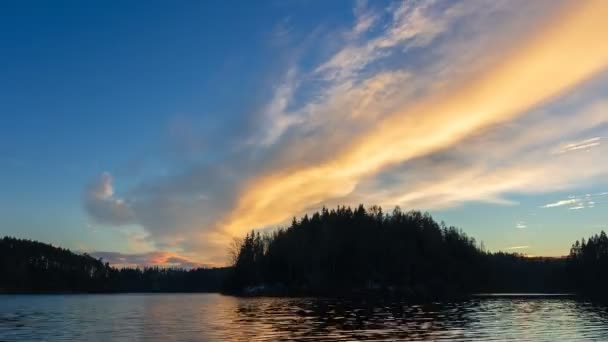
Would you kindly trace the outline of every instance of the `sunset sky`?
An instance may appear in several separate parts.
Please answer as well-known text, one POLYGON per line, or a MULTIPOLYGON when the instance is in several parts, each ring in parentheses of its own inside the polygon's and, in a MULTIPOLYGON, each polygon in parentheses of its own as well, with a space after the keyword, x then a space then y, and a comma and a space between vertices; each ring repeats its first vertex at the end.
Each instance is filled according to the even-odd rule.
POLYGON ((2 1, 0 9, 0 234, 43 241, 99 256, 116 264, 189 266, 226 264, 229 241, 253 229, 273 229, 323 206, 379 204, 389 213, 394 206, 430 212, 434 218, 459 227, 490 249, 550 256, 567 255, 572 241, 608 229, 608 1, 500 0, 369 2, 362 1, 270 0, 266 1, 97 1, 2 1))

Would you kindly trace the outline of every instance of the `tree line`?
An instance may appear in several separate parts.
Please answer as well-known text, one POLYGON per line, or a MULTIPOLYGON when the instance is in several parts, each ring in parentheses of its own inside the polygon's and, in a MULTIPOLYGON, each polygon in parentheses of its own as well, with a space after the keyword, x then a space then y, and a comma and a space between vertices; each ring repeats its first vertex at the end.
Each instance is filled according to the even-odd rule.
POLYGON ((152 267, 119 269, 87 254, 79 254, 43 243, 7 237, 0 240, 0 292, 222 292, 234 294, 319 295, 389 293, 425 299, 457 296, 483 292, 574 292, 601 298, 608 283, 608 238, 604 232, 573 244, 569 256, 562 258, 531 258, 518 254, 486 251, 482 245, 458 228, 434 220, 429 214, 416 211, 404 212, 397 208, 388 213, 376 206, 366 208, 362 205, 355 208, 342 206, 317 212, 292 221, 290 225, 267 233, 251 232, 233 246, 233 265, 222 268, 181 269, 152 267))
POLYGON ((228 284, 234 292, 241 293, 341 294, 350 293, 397 293, 420 298, 463 295, 481 292, 560 292, 568 290, 571 286, 566 277, 566 259, 546 258, 528 258, 517 254, 491 253, 458 228, 437 222, 427 213, 416 211, 404 212, 397 208, 386 214, 377 206, 366 208, 361 205, 353 209, 343 206, 330 210, 326 208, 298 220, 294 218, 290 226, 265 234, 251 231, 242 241, 234 262, 234 271, 228 284))
POLYGON ((34 241, 5 237, 0 242, 0 292, 38 293, 79 292, 216 292, 221 290, 225 278, 229 270, 225 268, 215 268, 181 269, 152 267, 136 268, 115 268, 106 263, 87 254, 77 254, 65 249, 34 241))

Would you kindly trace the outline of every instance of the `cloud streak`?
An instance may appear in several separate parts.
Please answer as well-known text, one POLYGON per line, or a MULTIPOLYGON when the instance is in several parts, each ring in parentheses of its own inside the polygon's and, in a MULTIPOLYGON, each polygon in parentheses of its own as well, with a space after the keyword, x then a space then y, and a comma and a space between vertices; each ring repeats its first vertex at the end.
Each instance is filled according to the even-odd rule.
POLYGON ((552 203, 547 204, 541 207, 546 208, 550 208, 573 204, 578 202, 580 200, 576 199, 570 199, 566 200, 562 200, 552 203))
POLYGON ((589 194, 581 195, 574 195, 568 196, 568 199, 561 200, 554 202, 541 206, 541 208, 554 208, 558 207, 567 206, 569 210, 578 210, 588 208, 593 208, 599 203, 605 203, 605 197, 608 193, 602 192, 600 193, 589 194))
POLYGON ((531 246, 523 245, 521 246, 515 246, 504 248, 507 250, 514 250, 529 249, 530 247, 531 246))
MULTIPOLYGON (((239 197, 239 203, 222 223, 234 235, 250 227, 279 223, 294 213, 331 198, 342 197, 352 192, 363 178, 374 174, 389 166, 445 148, 488 126, 501 123, 517 117, 534 107, 555 97, 603 70, 608 62, 608 46, 600 43, 608 29, 603 13, 607 13, 608 4, 600 1, 592 1, 565 8, 530 38, 512 49, 501 62, 470 80, 466 86, 429 97, 398 111, 379 122, 373 129, 359 137, 331 160, 295 170, 288 167, 281 170, 275 170, 249 181, 239 197)), ((352 67, 350 62, 346 62, 346 68, 352 67)))
POLYGON ((595 147, 600 146, 600 143, 601 137, 593 137, 595 138, 586 139, 582 141, 570 143, 566 144, 559 149, 558 153, 564 153, 571 152, 579 150, 588 150, 591 148, 595 147))

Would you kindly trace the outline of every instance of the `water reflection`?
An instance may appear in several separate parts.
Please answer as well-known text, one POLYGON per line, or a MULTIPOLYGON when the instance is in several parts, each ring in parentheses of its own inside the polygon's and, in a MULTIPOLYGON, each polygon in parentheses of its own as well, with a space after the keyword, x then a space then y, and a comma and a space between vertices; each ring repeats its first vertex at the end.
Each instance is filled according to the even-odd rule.
POLYGON ((339 301, 327 299, 256 299, 242 299, 237 309, 237 322, 245 325, 250 324, 258 329, 263 328, 263 336, 295 338, 354 339, 406 338, 412 340, 423 340, 438 337, 437 333, 442 334, 449 331, 446 337, 462 337, 466 328, 471 322, 471 317, 465 313, 478 305, 478 302, 468 302, 465 308, 462 303, 457 304, 409 305, 398 302, 339 301))
POLYGON ((474 298, 468 301, 436 303, 425 305, 410 305, 397 301, 375 301, 308 298, 239 298, 210 294, 161 294, 153 295, 0 296, 0 341, 53 341, 70 340, 93 341, 119 340, 130 341, 146 340, 157 341, 220 341, 233 340, 242 341, 295 339, 300 340, 451 340, 521 340, 540 341, 571 340, 608 340, 608 313, 604 306, 596 306, 570 298, 474 298))

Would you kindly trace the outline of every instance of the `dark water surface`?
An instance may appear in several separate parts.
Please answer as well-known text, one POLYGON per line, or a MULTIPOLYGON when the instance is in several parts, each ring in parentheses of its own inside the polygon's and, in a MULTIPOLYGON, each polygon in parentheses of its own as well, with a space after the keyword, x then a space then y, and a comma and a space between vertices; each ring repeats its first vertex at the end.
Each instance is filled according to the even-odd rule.
POLYGON ((111 295, 0 295, 0 341, 148 341, 242 341, 295 339, 316 341, 321 340, 456 340, 578 341, 583 340, 608 341, 608 310, 604 307, 568 298, 479 297, 465 301, 424 305, 410 305, 396 301, 372 302, 309 298, 239 298, 214 294, 121 294, 111 295))

